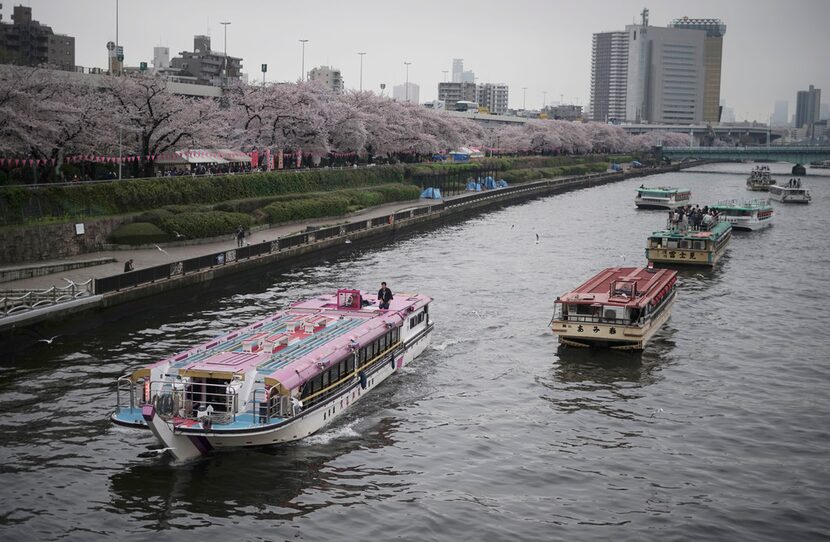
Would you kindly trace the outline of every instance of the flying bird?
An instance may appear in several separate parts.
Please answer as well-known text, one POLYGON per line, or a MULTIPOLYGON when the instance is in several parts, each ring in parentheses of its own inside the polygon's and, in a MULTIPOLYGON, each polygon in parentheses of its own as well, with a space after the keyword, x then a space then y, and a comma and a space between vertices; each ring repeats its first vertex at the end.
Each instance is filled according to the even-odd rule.
POLYGON ((536 235, 536 244, 539 244, 540 242, 540 237, 538 233, 534 234, 536 235))
POLYGON ((350 244, 353 242, 349 239, 346 239, 345 242, 346 244, 350 244))
POLYGON ((175 237, 177 238, 181 238, 185 237, 184 235, 179 233, 180 232, 174 231, 173 232, 175 237))
POLYGON ((39 340, 36 342, 44 342, 51 345, 54 340, 59 337, 60 337, 60 335, 56 335, 52 337, 47 339, 45 338, 39 340))
POLYGON ((154 245, 159 251, 163 253, 168 254, 167 251, 160 247, 159 245, 155 244, 154 245))

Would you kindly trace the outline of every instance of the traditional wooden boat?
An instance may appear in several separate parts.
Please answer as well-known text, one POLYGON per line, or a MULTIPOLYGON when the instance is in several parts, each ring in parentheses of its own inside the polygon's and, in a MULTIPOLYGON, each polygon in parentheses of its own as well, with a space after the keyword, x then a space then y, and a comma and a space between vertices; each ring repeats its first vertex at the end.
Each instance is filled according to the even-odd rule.
POLYGON ((647 239, 646 256, 649 262, 656 264, 702 265, 712 267, 717 263, 725 251, 732 234, 732 225, 723 219, 711 224, 703 224, 697 229, 691 229, 669 224, 666 229, 655 231, 647 239))
POLYGON ((676 296, 676 271, 665 269, 617 267, 606 269, 571 291, 558 297, 555 301, 555 312, 550 324, 554 333, 558 335, 560 343, 571 346, 602 346, 616 349, 641 350, 668 318, 676 296))

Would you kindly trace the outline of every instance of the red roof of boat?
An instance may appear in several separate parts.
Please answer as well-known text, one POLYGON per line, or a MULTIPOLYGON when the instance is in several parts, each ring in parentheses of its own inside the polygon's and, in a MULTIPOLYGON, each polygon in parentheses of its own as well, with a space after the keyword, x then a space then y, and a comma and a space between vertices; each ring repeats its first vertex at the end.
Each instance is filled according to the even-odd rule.
POLYGON ((600 304, 639 307, 645 306, 653 299, 661 294, 665 294, 665 289, 676 281, 677 272, 669 269, 657 269, 642 267, 617 267, 605 269, 573 290, 557 298, 557 302, 561 302, 581 304, 600 304), (612 287, 615 283, 620 286, 636 285, 633 297, 626 288, 619 288, 612 293, 612 287))

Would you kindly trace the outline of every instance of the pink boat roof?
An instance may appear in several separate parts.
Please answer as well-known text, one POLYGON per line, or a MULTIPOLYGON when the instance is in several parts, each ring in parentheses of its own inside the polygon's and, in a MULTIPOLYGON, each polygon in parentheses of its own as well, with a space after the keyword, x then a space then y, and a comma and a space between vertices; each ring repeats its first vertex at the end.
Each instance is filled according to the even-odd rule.
POLYGON ((597 304, 637 307, 643 307, 676 281, 676 271, 668 269, 652 269, 644 267, 637 268, 629 267, 618 267, 605 269, 573 290, 557 298, 556 303, 597 304), (612 293, 612 285, 618 286, 612 293), (632 295, 630 285, 634 286, 632 295))
POLYGON ((203 344, 155 363, 149 367, 163 366, 165 371, 179 370, 183 375, 206 376, 210 373, 247 373, 255 369, 258 375, 279 381, 287 389, 295 388, 351 353, 353 347, 359 348, 372 342, 394 327, 400 327, 410 313, 422 308, 432 301, 427 295, 396 293, 388 309, 379 309, 375 293, 356 290, 338 290, 337 294, 327 294, 294 303, 288 308, 253 324, 213 339, 203 344), (278 345, 271 354, 260 347, 252 352, 245 352, 242 346, 260 343, 286 336, 296 338, 290 345, 278 345), (287 324, 297 322, 293 331, 287 330, 287 324), (352 302, 351 306, 344 306, 339 300, 352 302), (360 300, 369 302, 364 307, 360 300))

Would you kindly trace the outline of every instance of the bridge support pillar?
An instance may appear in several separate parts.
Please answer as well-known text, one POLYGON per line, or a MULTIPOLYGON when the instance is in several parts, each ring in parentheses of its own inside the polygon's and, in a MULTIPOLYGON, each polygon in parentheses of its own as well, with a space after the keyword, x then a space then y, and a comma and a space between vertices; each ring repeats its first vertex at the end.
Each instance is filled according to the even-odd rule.
POLYGON ((800 164, 797 164, 792 167, 792 174, 798 176, 802 176, 806 175, 806 169, 804 165, 800 164))

